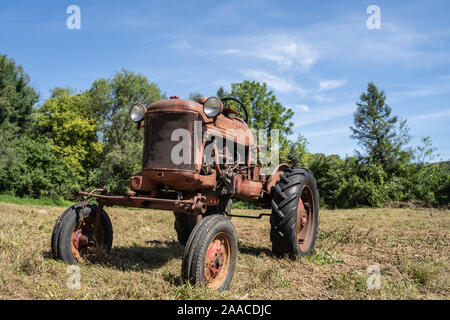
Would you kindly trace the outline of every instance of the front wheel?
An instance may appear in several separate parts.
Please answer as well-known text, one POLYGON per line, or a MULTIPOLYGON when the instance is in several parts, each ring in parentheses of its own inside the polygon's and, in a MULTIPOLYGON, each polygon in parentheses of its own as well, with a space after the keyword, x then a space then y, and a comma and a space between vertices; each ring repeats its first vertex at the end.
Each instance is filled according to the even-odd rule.
POLYGON ((272 243, 272 250, 275 255, 280 256, 288 255, 292 258, 299 256, 305 256, 310 255, 313 251, 316 239, 318 220, 319 207, 318 202, 318 193, 315 179, 310 171, 304 168, 296 167, 287 171, 281 175, 280 180, 275 186, 273 190, 271 205, 272 205, 272 212, 270 220, 271 226, 271 231, 270 236, 272 243))
POLYGON ((84 208, 81 204, 74 205, 67 209, 58 219, 53 229, 52 240, 51 246, 54 259, 60 259, 68 264, 75 264, 82 261, 89 256, 92 256, 102 252, 109 253, 112 245, 113 237, 113 231, 111 222, 107 214, 103 209, 101 212, 95 204, 87 203, 84 208), (95 231, 95 222, 97 214, 101 214, 99 227, 95 231))
POLYGON ((229 286, 233 276, 236 264, 237 254, 237 238, 235 229, 231 221, 222 215, 215 214, 204 218, 195 227, 190 236, 185 248, 182 265, 182 277, 183 281, 190 281, 195 284, 205 285, 212 290, 222 291, 226 290, 229 286))

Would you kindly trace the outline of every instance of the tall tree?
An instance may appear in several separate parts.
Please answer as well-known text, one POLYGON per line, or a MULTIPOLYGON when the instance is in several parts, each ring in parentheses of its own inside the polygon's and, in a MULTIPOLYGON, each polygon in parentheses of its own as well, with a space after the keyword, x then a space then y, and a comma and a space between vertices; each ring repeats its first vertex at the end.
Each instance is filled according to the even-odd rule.
POLYGON ((377 163, 381 164, 385 172, 392 172, 400 162, 404 162, 410 160, 411 156, 411 150, 406 147, 411 138, 409 134, 409 129, 406 124, 406 120, 399 120, 398 116, 393 116, 391 107, 386 104, 386 96, 383 90, 379 90, 371 81, 367 88, 367 92, 362 93, 358 102, 356 103, 357 109, 354 113, 354 126, 351 126, 352 133, 351 137, 357 141, 358 145, 364 149, 363 153, 357 151, 358 156, 362 157, 371 163, 377 163))
POLYGON ((30 86, 30 80, 28 76, 20 65, 16 65, 12 59, 8 59, 6 55, 0 55, 0 126, 5 127, 9 125, 19 128, 23 130, 27 129, 27 124, 30 119, 33 105, 39 100, 39 97, 35 90, 30 86))
POLYGON ((283 106, 276 98, 272 91, 268 90, 266 83, 262 83, 246 80, 240 83, 231 83, 231 96, 238 98, 248 108, 249 118, 249 126, 256 130, 263 129, 267 130, 276 129, 280 130, 280 135, 285 136, 291 134, 293 123, 290 121, 294 114, 292 110, 283 106))
MULTIPOLYGON (((248 108, 249 122, 249 127, 254 130, 266 130, 270 136, 270 130, 275 129, 279 130, 279 162, 288 162, 289 144, 288 135, 292 134, 293 123, 290 121, 294 114, 292 109, 284 107, 276 98, 273 92, 267 89, 266 83, 245 80, 239 83, 232 83, 230 95, 240 100, 248 108)), ((261 144, 273 144, 269 135, 266 141, 261 144)), ((219 89, 218 95, 227 94, 224 90, 219 89)))
POLYGON ((87 92, 91 98, 94 112, 101 121, 99 135, 104 145, 102 156, 102 162, 98 164, 97 169, 92 171, 89 179, 92 186, 98 185, 107 186, 110 191, 120 193, 125 191, 129 176, 141 170, 142 160, 143 137, 142 130, 137 130, 135 124, 129 119, 129 110, 133 104, 138 103, 149 105, 165 97, 155 83, 148 80, 145 76, 123 69, 109 79, 98 79, 92 85, 91 89, 87 92))
POLYGON ((134 123, 130 120, 128 112, 131 106, 136 103, 141 103, 148 105, 164 97, 157 85, 153 82, 151 82, 144 76, 125 69, 118 72, 110 79, 99 79, 94 82, 89 92, 89 94, 93 100, 94 110, 99 115, 103 122, 101 131, 103 140, 107 144, 106 148, 117 146, 121 148, 126 148, 128 143, 136 141, 142 141, 142 134, 136 130, 134 123))

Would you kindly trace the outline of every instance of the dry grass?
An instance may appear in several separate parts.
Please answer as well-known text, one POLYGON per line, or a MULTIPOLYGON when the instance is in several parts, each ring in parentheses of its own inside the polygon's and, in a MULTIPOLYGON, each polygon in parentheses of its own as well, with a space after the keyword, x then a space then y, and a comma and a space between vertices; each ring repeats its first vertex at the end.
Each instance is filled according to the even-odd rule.
MULTIPOLYGON (((178 244, 173 226, 173 215, 169 212, 146 210, 108 209, 115 231, 112 255, 81 265, 81 290, 69 290, 66 285, 67 278, 66 265, 51 258, 50 240, 53 224, 64 208, 0 203, 0 299, 450 299, 449 249, 450 211, 399 209, 357 209, 353 210, 321 211, 318 237, 315 255, 295 261, 274 258, 270 252, 269 225, 267 217, 260 220, 233 219, 239 238, 239 249, 238 264, 230 289, 221 294, 180 284, 181 258, 184 249, 178 244), (367 269, 371 265, 378 265, 381 270, 381 289, 368 291, 366 284, 368 276, 367 269)), ((257 213, 250 210, 237 210, 233 212, 242 214, 257 213)))

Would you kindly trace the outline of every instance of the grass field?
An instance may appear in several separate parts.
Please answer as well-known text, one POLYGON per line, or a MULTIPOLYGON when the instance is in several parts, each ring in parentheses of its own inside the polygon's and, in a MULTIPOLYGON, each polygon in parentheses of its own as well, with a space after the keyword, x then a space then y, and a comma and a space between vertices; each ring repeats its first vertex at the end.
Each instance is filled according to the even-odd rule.
MULTIPOLYGON (((51 258, 50 241, 53 224, 64 208, 33 205, 0 203, 0 299, 450 299, 449 233, 450 229, 450 210, 408 209, 384 209, 320 210, 319 229, 315 255, 295 261, 274 258, 271 253, 269 235, 270 224, 267 217, 260 220, 232 219, 237 229, 239 251, 237 268, 229 290, 221 294, 180 283, 181 258, 184 248, 178 244, 173 226, 173 216, 171 212, 106 208, 113 222, 114 234, 113 248, 109 256, 81 265, 81 290, 68 290, 66 283, 68 276, 66 265, 51 258), (367 268, 372 265, 379 266, 381 273, 380 289, 368 290, 366 283, 369 276, 367 268)), ((233 210, 237 214, 255 214, 261 211, 243 210, 233 210)))

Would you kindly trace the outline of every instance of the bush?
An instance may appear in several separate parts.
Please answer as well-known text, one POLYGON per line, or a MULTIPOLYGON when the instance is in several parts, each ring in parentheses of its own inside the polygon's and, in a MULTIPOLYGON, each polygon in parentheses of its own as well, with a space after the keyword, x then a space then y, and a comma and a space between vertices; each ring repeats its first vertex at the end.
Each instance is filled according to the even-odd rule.
POLYGON ((401 164, 395 174, 390 175, 385 172, 380 164, 370 164, 360 159, 353 157, 349 157, 343 160, 337 155, 327 156, 320 154, 314 154, 307 157, 308 161, 307 165, 313 172, 318 184, 321 205, 332 208, 349 208, 361 206, 381 207, 388 202, 405 202, 415 200, 421 200, 431 205, 448 205, 450 192, 450 163, 446 162, 435 164, 419 164, 415 163, 401 164))
POLYGON ((57 198, 61 196, 72 199, 79 189, 79 185, 74 181, 68 172, 64 161, 56 155, 54 153, 49 144, 43 141, 38 140, 34 140, 27 136, 24 136, 7 141, 9 148, 8 158, 6 160, 7 164, 0 173, 0 192, 16 195, 22 197, 46 197, 57 198))

